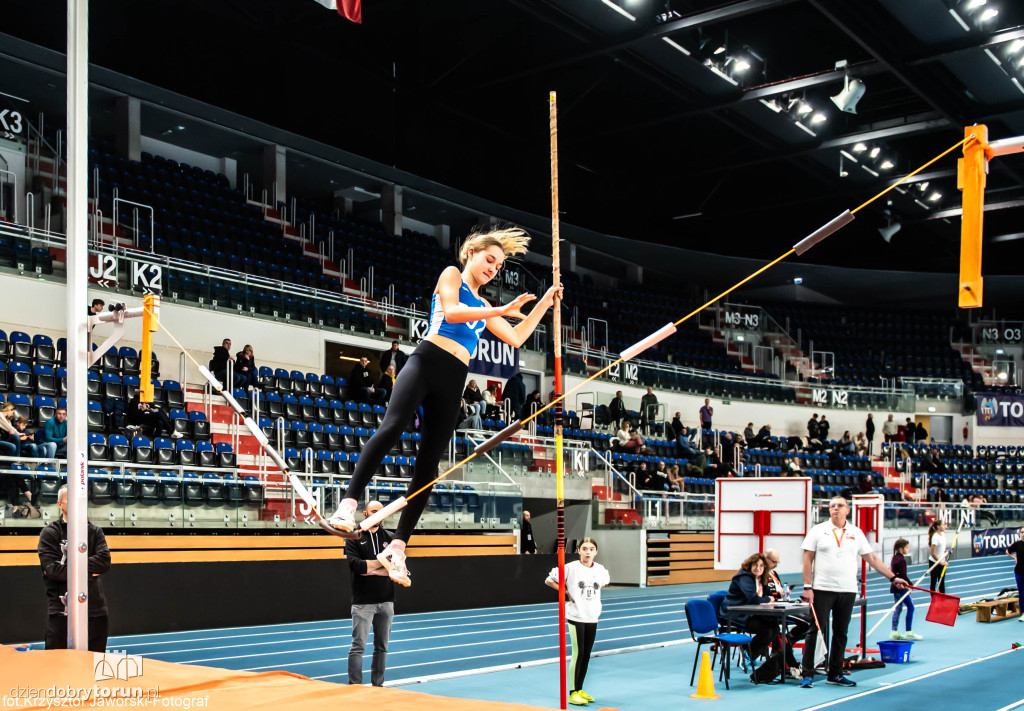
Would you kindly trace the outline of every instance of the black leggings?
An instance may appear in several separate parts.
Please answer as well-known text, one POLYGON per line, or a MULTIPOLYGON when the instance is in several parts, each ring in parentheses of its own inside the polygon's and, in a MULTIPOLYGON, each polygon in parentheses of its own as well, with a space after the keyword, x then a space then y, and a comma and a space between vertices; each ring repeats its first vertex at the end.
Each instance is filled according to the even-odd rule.
POLYGON ((568 620, 572 647, 570 667, 570 692, 582 690, 584 680, 588 669, 591 653, 596 637, 597 623, 587 623, 568 620))
MULTIPOLYGON (((344 498, 359 499, 372 478, 379 470, 382 460, 397 442, 419 406, 423 408, 420 430, 421 436, 414 469, 407 493, 414 492, 437 477, 438 465, 457 423, 461 399, 469 367, 451 354, 429 341, 422 341, 410 357, 397 380, 381 426, 363 448, 344 498)), ((430 488, 411 499, 402 512, 394 537, 407 543, 428 501, 430 488)))
POLYGON ((941 563, 932 569, 930 575, 930 590, 945 593, 945 582, 943 573, 944 573, 946 565, 941 563))

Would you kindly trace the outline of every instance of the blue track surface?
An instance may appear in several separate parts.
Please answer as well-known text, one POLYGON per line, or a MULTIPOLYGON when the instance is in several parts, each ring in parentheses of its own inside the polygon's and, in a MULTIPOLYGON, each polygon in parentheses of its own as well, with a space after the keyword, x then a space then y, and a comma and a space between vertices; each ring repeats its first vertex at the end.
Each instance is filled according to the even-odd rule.
MULTIPOLYGON (((557 606, 551 604, 400 615, 396 616, 388 657, 388 686, 413 684, 416 690, 445 695, 557 706, 557 693, 557 606)), ((683 610, 685 600, 705 597, 722 583, 639 589, 606 590, 595 655, 586 687, 595 697, 601 692, 599 707, 650 708, 649 704, 666 704, 694 691, 687 685, 693 652, 683 610), (629 654, 615 654, 636 647, 646 648, 629 654)), ((750 694, 766 694, 789 709, 843 700, 842 709, 892 708, 889 699, 906 699, 908 694, 942 698, 935 691, 990 672, 1007 680, 1006 665, 1020 665, 1023 658, 1010 654, 931 676, 927 683, 895 684, 1010 649, 1010 641, 1024 641, 1024 625, 1013 620, 985 626, 964 615, 953 629, 924 622, 929 596, 913 593, 919 610, 914 628, 927 638, 915 644, 912 663, 856 673, 862 685, 853 691, 816 683, 813 690, 799 690, 792 684, 754 689, 741 673, 728 692, 720 688, 726 702, 733 699, 747 707, 757 700, 750 694), (879 688, 883 681, 889 688, 865 697, 854 694, 879 688)), ((351 628, 349 619, 317 622, 113 637, 108 647, 166 661, 251 671, 283 669, 323 680, 345 683, 351 628)), ((946 591, 970 601, 1013 585, 1012 567, 1005 557, 955 561, 950 568, 946 591)), ((892 603, 887 581, 869 573, 869 628, 892 603)), ((1010 685, 1011 689, 974 709, 999 709, 1024 697, 1024 684, 1010 685)), ((888 638, 889 624, 884 622, 868 643, 888 638)), ((850 628, 851 646, 859 633, 859 610, 850 628)), ((920 576, 925 566, 912 566, 911 577, 920 576)), ((364 658, 368 678, 370 653, 364 658)))

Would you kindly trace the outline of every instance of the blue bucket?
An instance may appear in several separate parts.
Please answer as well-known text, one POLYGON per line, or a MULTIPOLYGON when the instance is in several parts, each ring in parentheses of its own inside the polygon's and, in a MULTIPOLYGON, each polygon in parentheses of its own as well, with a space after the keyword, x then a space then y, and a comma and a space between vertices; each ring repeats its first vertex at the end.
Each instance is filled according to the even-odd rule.
POLYGON ((912 641, 881 641, 877 643, 880 652, 881 660, 886 663, 905 663, 910 661, 910 654, 913 643, 912 641))

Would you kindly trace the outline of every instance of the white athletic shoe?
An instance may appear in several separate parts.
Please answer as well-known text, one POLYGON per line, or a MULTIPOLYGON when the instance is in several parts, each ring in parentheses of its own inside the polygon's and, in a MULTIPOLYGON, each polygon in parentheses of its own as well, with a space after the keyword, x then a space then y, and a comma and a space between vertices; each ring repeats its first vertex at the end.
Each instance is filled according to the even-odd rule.
POLYGON ((919 641, 924 638, 920 635, 911 631, 907 631, 901 635, 902 640, 915 641, 919 641))
POLYGON ((406 559, 405 552, 393 547, 388 546, 377 556, 377 560, 389 571, 389 576, 391 580, 405 587, 411 587, 411 580, 405 563, 406 559))
POLYGON ((173 432, 171 435, 171 439, 176 440, 183 438, 183 433, 179 432, 173 432))
POLYGON ((329 525, 337 530, 348 532, 353 532, 356 528, 356 524, 354 519, 355 509, 342 505, 328 521, 329 525))
POLYGON ((890 637, 891 640, 901 640, 904 638, 903 637, 900 632, 896 630, 892 630, 890 637))

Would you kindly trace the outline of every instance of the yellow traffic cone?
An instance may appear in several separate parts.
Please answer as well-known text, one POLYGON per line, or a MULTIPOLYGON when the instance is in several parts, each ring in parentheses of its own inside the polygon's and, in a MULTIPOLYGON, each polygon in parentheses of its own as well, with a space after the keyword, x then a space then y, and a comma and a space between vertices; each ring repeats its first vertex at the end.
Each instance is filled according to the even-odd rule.
POLYGON ((695 694, 690 695, 691 698, 700 699, 718 699, 722 697, 714 692, 713 673, 710 654, 707 650, 702 653, 700 672, 698 679, 698 688, 695 694))

